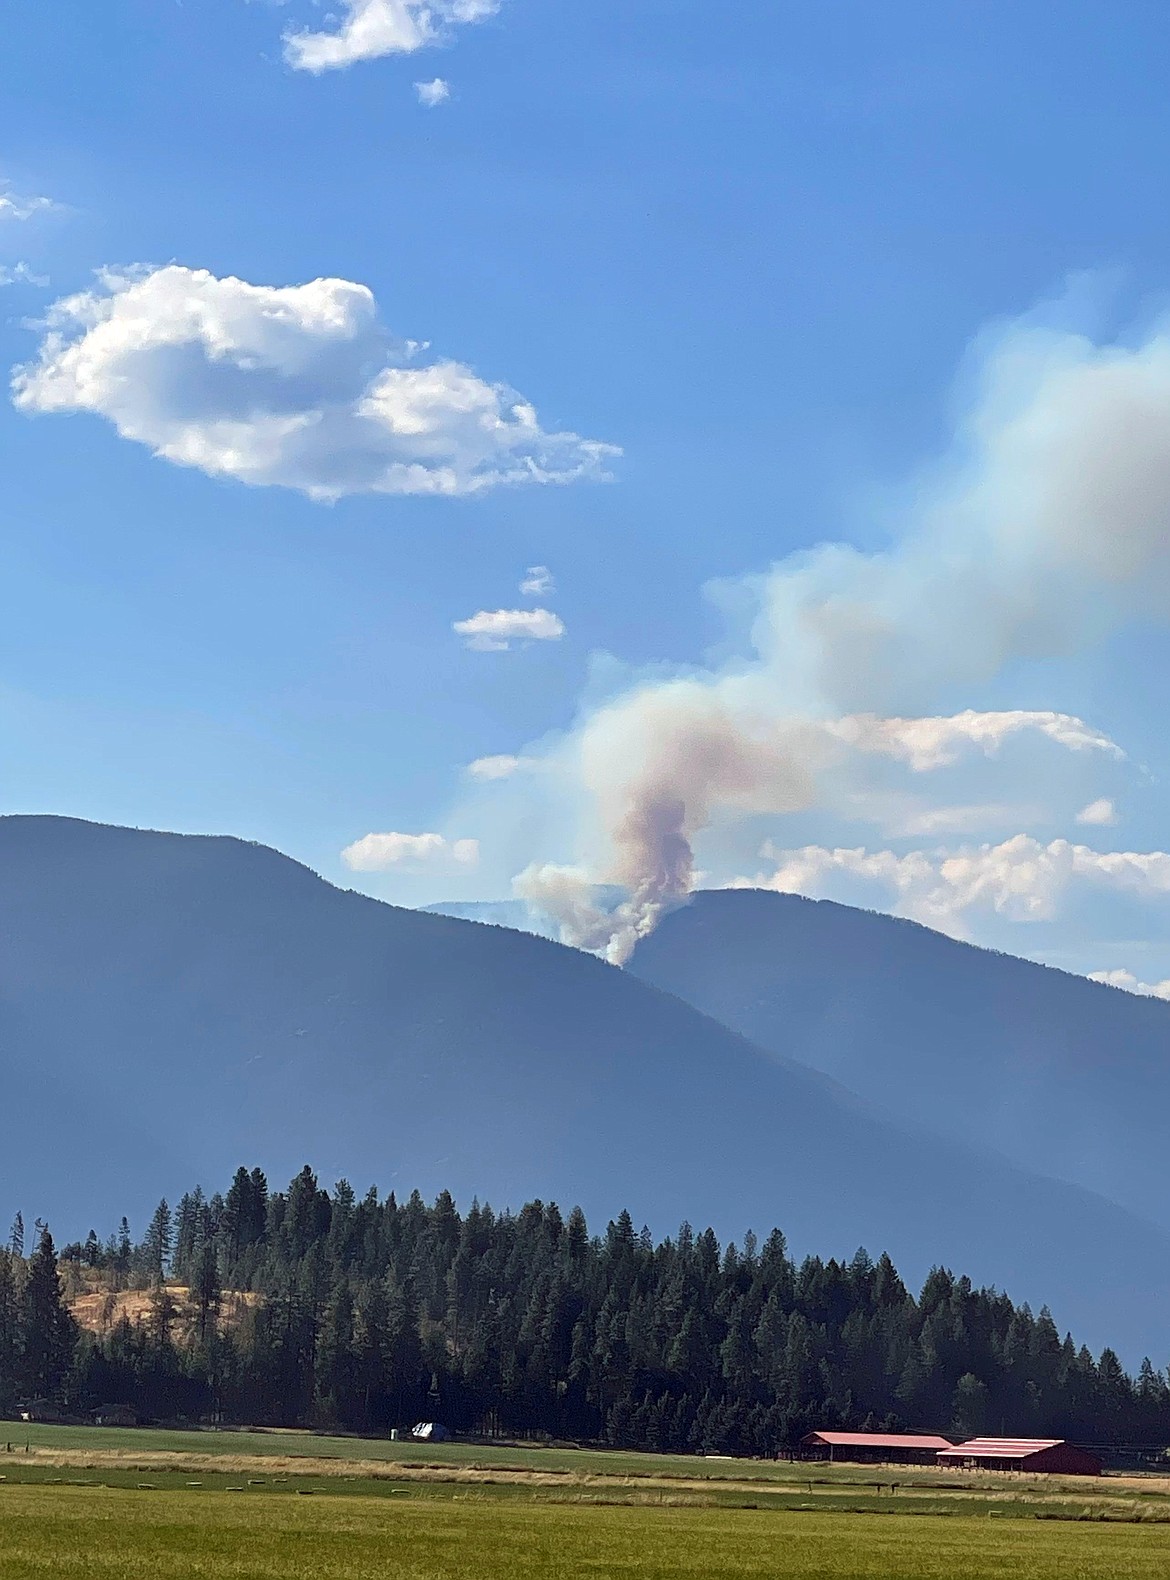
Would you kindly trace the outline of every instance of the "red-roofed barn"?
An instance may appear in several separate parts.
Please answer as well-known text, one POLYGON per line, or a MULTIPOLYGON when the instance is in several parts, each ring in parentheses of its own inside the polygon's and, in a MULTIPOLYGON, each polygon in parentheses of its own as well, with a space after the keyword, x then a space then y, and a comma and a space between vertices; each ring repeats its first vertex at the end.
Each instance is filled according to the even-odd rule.
POLYGON ((1000 1470, 1013 1470, 1031 1473, 1059 1473, 1076 1475, 1095 1476, 1102 1474, 1102 1463, 1090 1453, 1065 1440, 1045 1440, 979 1437, 955 1446, 948 1446, 938 1452, 938 1462, 943 1465, 1000 1470))
POLYGON ((940 1451, 951 1448, 950 1440, 937 1435, 859 1432, 813 1431, 800 1440, 803 1457, 857 1463, 934 1464, 940 1451))

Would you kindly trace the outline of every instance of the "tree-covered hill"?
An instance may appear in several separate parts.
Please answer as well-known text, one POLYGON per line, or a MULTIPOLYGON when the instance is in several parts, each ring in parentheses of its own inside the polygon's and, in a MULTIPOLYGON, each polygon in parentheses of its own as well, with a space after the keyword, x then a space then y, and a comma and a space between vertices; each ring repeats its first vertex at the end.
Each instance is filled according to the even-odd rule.
POLYGON ((323 1426, 378 1433, 425 1418, 476 1433, 545 1434, 650 1449, 772 1454, 814 1426, 918 1426, 935 1430, 1069 1436, 1096 1443, 1164 1445, 1170 1437, 1170 1382, 1147 1363, 1133 1382, 1109 1349, 1096 1359, 1058 1331, 1051 1318, 937 1268, 914 1298, 887 1256, 793 1260, 779 1231, 723 1247, 712 1232, 683 1228, 658 1244, 624 1212, 593 1237, 581 1212, 534 1201, 512 1216, 475 1203, 462 1215, 445 1191, 433 1203, 356 1195, 344 1181, 328 1193, 306 1167, 284 1192, 270 1192, 262 1172, 240 1168, 224 1195, 185 1194, 174 1212, 161 1202, 137 1244, 126 1231, 65 1247, 59 1269, 47 1232, 28 1258, 0 1252, 0 1414, 33 1397, 78 1415, 121 1404, 148 1418, 323 1426), (70 1318, 61 1287, 109 1290, 109 1317, 83 1332, 70 1318), (145 1320, 134 1326, 112 1297, 129 1286, 145 1291, 145 1320), (180 1321, 167 1275, 190 1291, 189 1310, 180 1321))

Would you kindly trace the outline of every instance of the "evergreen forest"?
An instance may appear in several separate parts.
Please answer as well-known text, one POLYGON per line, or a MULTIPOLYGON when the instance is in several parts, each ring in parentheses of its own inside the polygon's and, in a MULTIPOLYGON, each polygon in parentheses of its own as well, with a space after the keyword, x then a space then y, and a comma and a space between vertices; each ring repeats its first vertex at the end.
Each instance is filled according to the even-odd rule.
POLYGON ((126 1223, 104 1243, 95 1234, 57 1251, 48 1227, 37 1223, 27 1238, 19 1215, 0 1259, 0 1418, 29 1407, 80 1419, 120 1406, 145 1421, 301 1426, 378 1434, 427 1418, 465 1434, 574 1440, 661 1451, 776 1455, 813 1427, 880 1428, 1066 1437, 1093 1444, 1164 1445, 1170 1441, 1170 1378, 1147 1360, 1132 1378, 1109 1348, 1096 1357, 1059 1332, 1051 1317, 938 1267, 914 1296, 887 1257, 794 1261, 780 1232, 727 1245, 686 1225, 659 1244, 625 1212, 593 1236, 581 1212, 535 1201, 512 1214, 474 1203, 461 1215, 452 1199, 358 1197, 345 1181, 328 1192, 307 1166, 283 1192, 270 1190, 262 1171, 241 1168, 224 1195, 191 1191, 173 1208, 161 1201, 140 1241, 126 1223), (133 1320, 124 1302, 131 1291, 141 1291, 133 1320))

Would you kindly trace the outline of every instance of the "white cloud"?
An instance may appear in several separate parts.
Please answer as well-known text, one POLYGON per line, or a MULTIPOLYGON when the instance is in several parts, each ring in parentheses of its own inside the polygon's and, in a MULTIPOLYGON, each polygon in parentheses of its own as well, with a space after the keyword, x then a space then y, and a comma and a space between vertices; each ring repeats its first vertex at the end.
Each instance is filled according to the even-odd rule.
POLYGON ((466 772, 470 778, 484 782, 493 782, 508 779, 538 765, 536 759, 510 754, 498 754, 479 758, 467 765, 466 772))
POLYGON ((954 834, 976 834, 1020 824, 1022 814, 1030 820, 1044 819, 1044 810, 1040 808, 1023 809, 1010 803, 979 803, 935 806, 908 804, 908 798, 892 798, 890 812, 880 799, 869 809, 863 799, 856 809, 860 817, 870 810, 877 815, 876 819, 891 835, 901 838, 935 837, 954 834))
POLYGON ((451 841, 438 833, 409 834, 397 832, 368 834, 344 849, 341 854, 344 864, 351 870, 361 872, 380 872, 403 866, 440 863, 473 866, 479 861, 479 845, 476 839, 458 839, 451 841))
POLYGON ((1170 1000, 1170 979, 1154 984, 1148 984, 1141 981, 1126 969, 1114 969, 1089 973, 1089 980, 1102 983, 1138 995, 1170 1000))
POLYGON ((0 287, 15 285, 25 285, 38 288, 47 287, 50 283, 48 277, 35 272, 27 262, 20 261, 13 265, 0 265, 0 287))
POLYGON ((23 221, 30 219, 36 214, 52 210, 58 207, 50 198, 43 196, 28 196, 15 193, 9 188, 2 188, 0 192, 0 220, 23 221))
POLYGON ((469 618, 453 622, 453 629, 466 639, 466 646, 477 651, 507 651, 514 641, 558 641, 565 633, 565 626, 558 616, 549 610, 540 608, 533 610, 510 610, 480 611, 469 618))
POLYGON ((425 47, 447 42, 457 27, 483 21, 499 13, 500 0, 343 0, 344 12, 336 31, 290 31, 284 35, 285 57, 292 68, 317 73, 349 67, 355 63, 398 54, 411 54, 425 47))
POLYGON ((1074 716, 1046 711, 1025 710, 982 712, 970 709, 950 717, 900 718, 879 718, 871 714, 849 716, 829 726, 840 737, 864 751, 880 753, 905 761, 916 772, 947 766, 957 761, 963 749, 971 747, 993 756, 1007 739, 1027 731, 1036 731, 1071 751, 1097 750, 1123 761, 1125 753, 1108 737, 1074 716))
POLYGON ((162 268, 104 272, 97 289, 59 300, 48 312, 38 358, 13 373, 14 403, 28 412, 93 412, 111 421, 119 433, 172 462, 245 482, 289 487, 322 501, 360 493, 468 495, 503 484, 556 483, 602 476, 615 447, 541 429, 532 406, 502 384, 487 383, 462 364, 448 360, 417 364, 418 344, 394 341, 378 321, 373 293, 363 285, 340 279, 319 279, 299 286, 271 287, 175 265, 162 268))
POLYGON ((1111 826, 1117 823, 1117 813, 1113 802, 1106 798, 1099 798, 1086 805, 1077 815, 1076 820, 1078 824, 1090 826, 1111 826))
POLYGON ((547 597, 555 592, 555 581, 550 569, 543 565, 529 567, 518 589, 522 595, 533 597, 547 597))
POLYGON ((429 81, 419 81, 414 84, 416 95, 421 105, 428 108, 435 108, 448 101, 451 96, 450 84, 442 78, 436 77, 429 81))
POLYGON ((773 871, 733 881, 732 887, 759 887, 826 898, 858 899, 858 885, 882 905, 945 931, 964 935, 969 915, 992 912, 1015 922, 1051 921, 1064 897, 1076 887, 1099 887, 1157 900, 1170 894, 1170 852, 1101 852, 1061 839, 1044 844, 1022 833, 997 845, 907 852, 814 846, 785 850, 767 844, 762 853, 776 864, 773 871))

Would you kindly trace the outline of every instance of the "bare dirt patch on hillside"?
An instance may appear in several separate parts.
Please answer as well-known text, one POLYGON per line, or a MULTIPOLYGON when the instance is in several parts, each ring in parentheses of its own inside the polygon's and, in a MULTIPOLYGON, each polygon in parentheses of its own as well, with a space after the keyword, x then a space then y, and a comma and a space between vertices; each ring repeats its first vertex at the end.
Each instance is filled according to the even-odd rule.
MULTIPOLYGON (((189 1287, 169 1282, 161 1290, 139 1289, 115 1290, 95 1283, 84 1286, 80 1291, 66 1295, 69 1309, 81 1328, 96 1335, 107 1333, 124 1320, 134 1327, 147 1326, 158 1320, 160 1294, 165 1296, 171 1309, 169 1318, 172 1337, 179 1341, 192 1337, 198 1328, 199 1316, 198 1305, 189 1287)), ((229 1291, 222 1295, 216 1319, 221 1332, 241 1325, 249 1311, 261 1304, 261 1297, 251 1292, 229 1291)))

